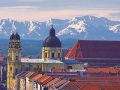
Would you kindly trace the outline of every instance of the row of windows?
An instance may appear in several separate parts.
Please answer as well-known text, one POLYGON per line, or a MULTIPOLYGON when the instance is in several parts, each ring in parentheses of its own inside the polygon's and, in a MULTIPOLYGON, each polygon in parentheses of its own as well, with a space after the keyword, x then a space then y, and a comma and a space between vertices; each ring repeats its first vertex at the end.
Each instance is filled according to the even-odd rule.
MULTIPOLYGON (((26 71, 31 70, 35 70, 33 71, 40 70, 42 69, 38 66, 37 67, 37 68, 32 66, 31 64, 29 67, 24 67, 24 65, 22 65, 22 69, 26 71)), ((16 67, 15 71, 16 75, 18 73, 18 69, 16 67)), ((10 67, 10 71, 12 71, 12 69, 14 68, 10 67)))
MULTIPOLYGON (((51 53, 52 58, 55 58, 55 53, 51 53)), ((47 55, 49 54, 45 53, 45 58, 49 57, 47 55)), ((58 58, 60 58, 60 53, 58 53, 58 58)))
MULTIPOLYGON (((15 60, 19 60, 19 58, 20 57, 16 56, 15 60)), ((9 56, 9 60, 12 60, 11 56, 10 58, 9 56)))

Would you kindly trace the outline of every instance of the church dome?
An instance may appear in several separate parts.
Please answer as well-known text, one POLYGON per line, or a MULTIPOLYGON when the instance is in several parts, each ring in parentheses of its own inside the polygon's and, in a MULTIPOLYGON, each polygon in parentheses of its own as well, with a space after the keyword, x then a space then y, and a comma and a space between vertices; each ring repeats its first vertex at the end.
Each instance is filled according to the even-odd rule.
POLYGON ((55 29, 52 27, 50 30, 49 35, 45 40, 43 44, 44 47, 61 47, 61 43, 59 39, 59 38, 56 37, 55 33, 55 29))

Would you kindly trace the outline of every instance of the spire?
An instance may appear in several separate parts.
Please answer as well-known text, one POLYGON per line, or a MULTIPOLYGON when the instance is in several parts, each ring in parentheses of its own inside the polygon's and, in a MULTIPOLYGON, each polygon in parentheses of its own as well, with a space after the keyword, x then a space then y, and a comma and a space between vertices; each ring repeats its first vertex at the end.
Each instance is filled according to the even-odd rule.
POLYGON ((52 23, 52 28, 50 30, 50 36, 54 36, 55 38, 55 28, 54 30, 53 25, 52 23))
POLYGON ((20 37, 18 33, 17 34, 17 31, 15 35, 17 40, 20 40, 20 37))
POLYGON ((13 32, 11 36, 10 35, 10 40, 12 40, 16 37, 15 36, 13 32))

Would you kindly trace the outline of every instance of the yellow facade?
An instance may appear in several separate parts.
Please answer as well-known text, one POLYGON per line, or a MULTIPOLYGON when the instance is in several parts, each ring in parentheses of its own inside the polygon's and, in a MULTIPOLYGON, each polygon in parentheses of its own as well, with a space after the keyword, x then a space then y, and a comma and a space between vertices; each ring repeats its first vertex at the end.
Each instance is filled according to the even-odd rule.
POLYGON ((53 47, 55 48, 51 47, 43 47, 42 50, 42 58, 43 62, 50 59, 59 60, 61 60, 62 56, 62 51, 60 47, 53 47))
POLYGON ((42 63, 31 63, 27 62, 29 63, 21 63, 21 67, 22 71, 29 71, 27 70, 34 71, 41 71, 42 69, 42 63))
POLYGON ((8 55, 7 70, 7 88, 8 90, 12 90, 15 89, 15 75, 16 75, 21 72, 21 64, 20 60, 21 56, 21 52, 20 54, 21 49, 22 48, 18 47, 19 45, 19 40, 11 40, 9 46, 8 55), (17 44, 18 46, 16 47, 17 44))
MULTIPOLYGON (((50 37, 54 37, 54 38, 51 43, 51 40, 49 43, 50 45, 55 42, 53 41, 56 40, 55 46, 54 44, 52 47, 48 46, 45 47, 45 45, 42 49, 42 63, 33 63, 27 62, 25 63, 21 62, 21 53, 20 38, 18 34, 14 35, 14 34, 11 35, 9 45, 8 55, 7 70, 7 89, 10 90, 16 90, 15 88, 16 86, 15 81, 16 83, 15 76, 22 71, 35 71, 46 72, 51 70, 51 69, 56 67, 59 68, 63 69, 64 67, 64 63, 60 62, 62 58, 62 54, 61 43, 57 37, 55 36, 55 32, 53 28, 49 31, 51 31, 50 33, 50 37), (46 64, 46 61, 48 61, 51 60, 55 61, 54 63, 48 62, 46 64), (56 62, 57 61, 59 62, 56 62)), ((46 45, 48 45, 47 43, 46 45)))

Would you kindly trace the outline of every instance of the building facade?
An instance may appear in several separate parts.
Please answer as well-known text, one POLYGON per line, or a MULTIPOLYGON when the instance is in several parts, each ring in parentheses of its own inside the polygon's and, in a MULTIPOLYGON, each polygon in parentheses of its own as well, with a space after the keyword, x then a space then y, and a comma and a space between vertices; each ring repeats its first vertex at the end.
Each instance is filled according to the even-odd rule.
POLYGON ((21 50, 20 41, 20 37, 16 32, 15 36, 14 34, 11 35, 9 45, 8 55, 7 70, 7 86, 8 90, 11 89, 13 89, 15 86, 15 75, 21 72, 21 64, 20 60, 21 56, 21 50))
POLYGON ((12 34, 10 37, 9 48, 8 53, 7 70, 7 89, 10 90, 15 90, 15 76, 19 73, 23 71, 31 71, 42 72, 46 72, 51 71, 51 69, 56 67, 59 68, 64 69, 64 64, 61 60, 62 56, 61 43, 59 39, 55 36, 55 30, 53 27, 50 29, 50 33, 49 35, 45 40, 43 44, 42 55, 42 59, 38 59, 22 58, 21 55, 21 45, 20 36, 16 33, 17 34, 12 34))
POLYGON ((62 56, 61 44, 60 40, 56 37, 55 33, 55 29, 52 27, 50 30, 49 36, 46 38, 43 44, 42 53, 42 58, 43 62, 49 59, 60 60, 61 60, 62 56))

